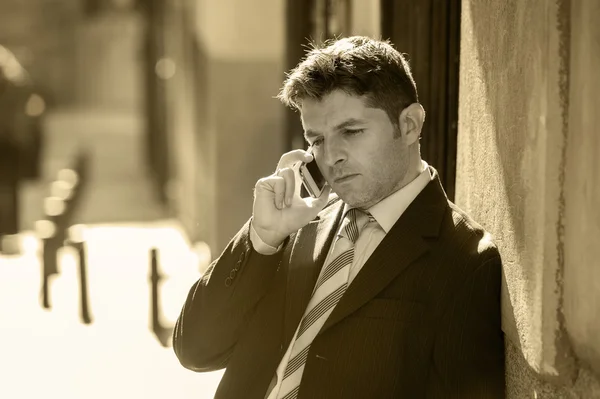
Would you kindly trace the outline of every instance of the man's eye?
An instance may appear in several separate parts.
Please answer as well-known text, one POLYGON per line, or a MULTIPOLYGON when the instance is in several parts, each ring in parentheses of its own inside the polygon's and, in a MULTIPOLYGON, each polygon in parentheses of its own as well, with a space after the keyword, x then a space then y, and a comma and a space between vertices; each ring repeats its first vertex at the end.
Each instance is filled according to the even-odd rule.
POLYGON ((317 146, 321 144, 323 140, 324 139, 319 139, 315 140, 312 144, 312 146, 317 146))
POLYGON ((346 129, 345 132, 345 134, 350 135, 359 134, 363 132, 365 130, 363 129, 346 129))

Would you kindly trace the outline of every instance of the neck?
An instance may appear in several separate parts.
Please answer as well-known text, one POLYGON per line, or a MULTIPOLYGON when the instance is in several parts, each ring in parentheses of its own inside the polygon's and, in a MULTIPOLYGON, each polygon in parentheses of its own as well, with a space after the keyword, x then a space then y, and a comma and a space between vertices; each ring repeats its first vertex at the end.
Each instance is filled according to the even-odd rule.
POLYGON ((421 157, 419 151, 414 151, 411 148, 409 154, 410 154, 407 167, 407 171, 405 175, 402 179, 397 186, 396 191, 406 186, 421 174, 424 170, 421 157))

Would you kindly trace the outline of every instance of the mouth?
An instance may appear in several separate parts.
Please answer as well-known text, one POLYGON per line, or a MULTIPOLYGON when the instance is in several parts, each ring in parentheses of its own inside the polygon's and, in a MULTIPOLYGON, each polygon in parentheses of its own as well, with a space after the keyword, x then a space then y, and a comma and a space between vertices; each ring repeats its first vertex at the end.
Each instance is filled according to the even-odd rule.
POLYGON ((347 175, 337 178, 334 179, 334 183, 339 184, 347 182, 357 176, 357 174, 349 174, 351 175, 347 175))

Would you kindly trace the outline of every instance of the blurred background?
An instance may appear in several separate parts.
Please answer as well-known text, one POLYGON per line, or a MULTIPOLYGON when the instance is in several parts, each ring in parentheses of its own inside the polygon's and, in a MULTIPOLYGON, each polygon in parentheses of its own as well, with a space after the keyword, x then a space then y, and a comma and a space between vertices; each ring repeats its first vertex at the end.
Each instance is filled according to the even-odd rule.
POLYGON ((409 59, 427 117, 421 144, 423 158, 438 170, 447 195, 495 235, 504 260, 503 327, 506 335, 508 398, 600 398, 600 247, 599 115, 600 25, 600 3, 596 0, 507 1, 455 0, 51 0, 0 0, 0 398, 212 398, 223 371, 199 374, 181 368, 171 349, 170 333, 189 289, 251 214, 252 190, 257 179, 273 172, 281 153, 305 146, 298 114, 284 108, 275 98, 287 72, 301 60, 308 43, 338 36, 364 35, 391 40, 409 59))

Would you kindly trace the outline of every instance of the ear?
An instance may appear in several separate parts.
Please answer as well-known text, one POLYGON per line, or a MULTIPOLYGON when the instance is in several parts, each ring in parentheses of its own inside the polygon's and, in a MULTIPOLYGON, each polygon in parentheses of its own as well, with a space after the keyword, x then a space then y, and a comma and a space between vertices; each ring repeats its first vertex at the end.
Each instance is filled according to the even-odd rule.
POLYGON ((425 111, 421 104, 417 103, 412 103, 412 104, 403 109, 399 117, 399 123, 401 135, 406 138, 408 146, 418 141, 420 136, 425 117, 425 111))

